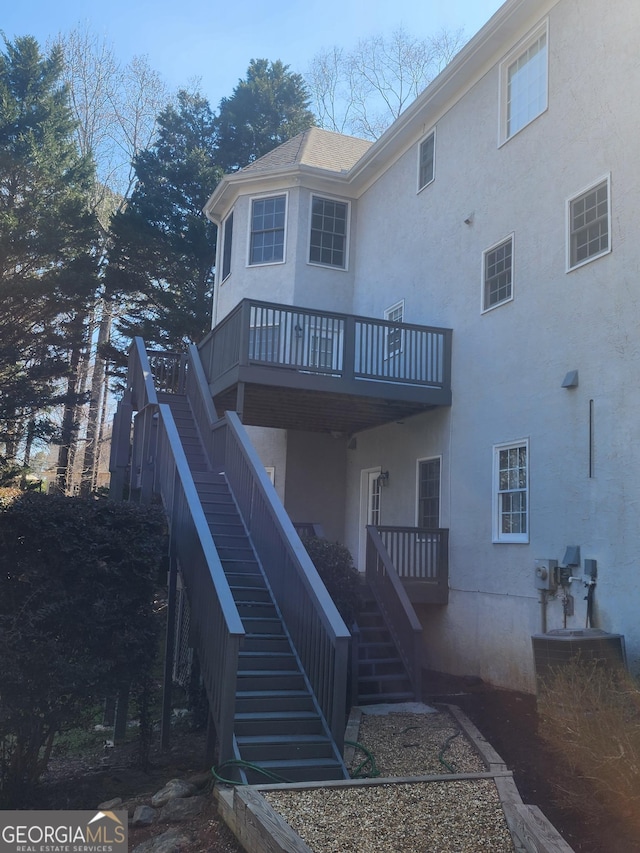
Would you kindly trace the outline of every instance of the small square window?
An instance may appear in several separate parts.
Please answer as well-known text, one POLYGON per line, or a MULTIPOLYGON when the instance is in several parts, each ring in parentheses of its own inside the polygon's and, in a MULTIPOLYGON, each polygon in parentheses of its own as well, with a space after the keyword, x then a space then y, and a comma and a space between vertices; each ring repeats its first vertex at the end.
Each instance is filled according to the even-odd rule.
POLYGON ((256 199, 252 202, 249 264, 261 264, 282 262, 284 258, 284 248, 286 195, 256 199))
POLYGON ((529 541, 529 509, 528 500, 529 474, 528 441, 524 441, 512 444, 494 446, 494 463, 493 484, 494 506, 493 511, 493 542, 518 542, 525 543, 529 541))
POLYGON ((434 180, 435 152, 435 130, 421 142, 419 149, 419 168, 418 189, 419 191, 434 180))
POLYGON ((488 310, 512 298, 513 256, 513 237, 510 237, 484 253, 483 272, 483 310, 488 310))
POLYGON ((348 207, 346 203, 314 196, 312 199, 309 262, 324 265, 342 268, 346 268, 347 228, 348 207))
POLYGON ((547 109, 548 103, 548 36, 546 24, 543 28, 536 31, 527 41, 520 45, 501 65, 502 106, 502 119, 501 142, 508 140, 547 109))
POLYGON ((573 199, 569 203, 569 270, 610 251, 609 235, 610 231, 609 183, 608 178, 597 185, 589 189, 573 199))

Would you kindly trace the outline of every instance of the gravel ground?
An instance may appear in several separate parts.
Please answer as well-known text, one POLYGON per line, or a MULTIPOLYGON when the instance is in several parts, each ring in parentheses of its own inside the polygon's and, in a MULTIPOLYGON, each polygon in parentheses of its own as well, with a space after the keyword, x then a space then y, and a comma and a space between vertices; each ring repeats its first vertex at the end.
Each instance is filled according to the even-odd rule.
MULTIPOLYGON (((369 785, 351 787, 264 791, 264 796, 315 853, 480 853, 513 853, 514 849, 494 782, 488 779, 369 785)), ((381 777, 480 772, 485 770, 484 764, 449 713, 402 713, 366 714, 362 717, 358 740, 372 752, 381 777), (440 754, 448 767, 438 758, 440 754)), ((361 763, 365 755, 357 750, 351 769, 361 763)))

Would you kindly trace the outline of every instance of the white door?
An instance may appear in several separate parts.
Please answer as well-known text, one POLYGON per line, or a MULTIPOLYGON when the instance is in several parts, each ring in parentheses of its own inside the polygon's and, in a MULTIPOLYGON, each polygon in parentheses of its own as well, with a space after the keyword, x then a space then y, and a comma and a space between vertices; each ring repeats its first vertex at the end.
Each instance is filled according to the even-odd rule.
POLYGON ((381 490, 380 481, 381 468, 367 469, 361 472, 360 522, 358 569, 364 573, 366 565, 366 525, 380 525, 381 497, 381 490))

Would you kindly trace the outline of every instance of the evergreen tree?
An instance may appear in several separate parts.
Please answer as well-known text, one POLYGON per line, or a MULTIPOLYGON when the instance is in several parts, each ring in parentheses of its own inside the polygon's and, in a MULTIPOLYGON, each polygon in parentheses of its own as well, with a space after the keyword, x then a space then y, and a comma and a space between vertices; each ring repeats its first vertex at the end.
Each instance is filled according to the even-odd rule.
POLYGON ((232 172, 247 165, 297 134, 316 124, 314 114, 309 111, 309 96, 302 76, 289 71, 289 67, 278 61, 272 63, 264 59, 250 61, 246 79, 239 81, 231 97, 222 99, 216 121, 217 139, 217 162, 224 172, 232 172))
POLYGON ((87 202, 92 185, 93 163, 78 153, 73 140, 74 124, 70 113, 66 88, 61 82, 62 55, 55 46, 45 58, 34 38, 21 36, 13 43, 5 42, 5 52, 0 54, 0 440, 9 461, 15 460, 26 440, 29 453, 34 438, 54 432, 54 425, 47 411, 61 401, 61 381, 69 370, 69 353, 86 333, 86 318, 95 288, 95 218, 88 212, 87 202))
POLYGON ((213 114, 207 101, 201 95, 180 91, 176 106, 170 105, 158 116, 158 138, 151 148, 138 154, 134 160, 137 183, 127 207, 112 220, 112 242, 107 273, 107 285, 112 297, 124 302, 124 310, 117 324, 120 334, 129 337, 140 334, 147 343, 183 350, 187 342, 198 342, 210 328, 211 306, 216 238, 216 229, 203 215, 202 208, 222 175, 215 163, 215 143, 213 114))

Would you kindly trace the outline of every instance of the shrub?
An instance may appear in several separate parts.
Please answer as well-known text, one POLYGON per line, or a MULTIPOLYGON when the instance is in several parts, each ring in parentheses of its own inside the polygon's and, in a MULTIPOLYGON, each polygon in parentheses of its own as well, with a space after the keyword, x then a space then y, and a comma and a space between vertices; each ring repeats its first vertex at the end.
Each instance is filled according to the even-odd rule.
POLYGON ((549 744, 567 773, 559 792, 562 801, 581 811, 587 820, 590 816, 594 796, 608 811, 629 828, 637 838, 640 834, 640 689, 634 680, 620 667, 606 668, 594 662, 582 662, 578 659, 571 664, 558 670, 547 681, 538 699, 538 710, 540 717, 540 734, 549 744))
POLYGON ((349 550, 341 544, 316 537, 303 537, 302 541, 314 565, 325 585, 339 612, 348 626, 352 623, 360 605, 360 578, 359 573, 355 567, 349 550))
POLYGON ((46 767, 57 733, 80 726, 101 698, 147 679, 156 654, 158 624, 152 613, 160 557, 164 550, 164 519, 157 509, 107 501, 26 493, 0 510, 0 804, 18 804, 46 767))

